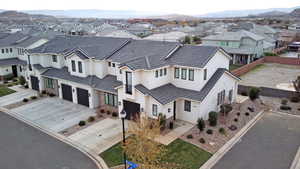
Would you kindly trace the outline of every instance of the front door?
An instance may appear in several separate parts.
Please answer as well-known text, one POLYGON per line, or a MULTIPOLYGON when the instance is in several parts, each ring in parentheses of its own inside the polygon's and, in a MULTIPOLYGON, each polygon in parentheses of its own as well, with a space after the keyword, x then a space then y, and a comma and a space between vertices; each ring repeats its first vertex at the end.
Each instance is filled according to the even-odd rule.
POLYGON ((173 119, 176 120, 176 101, 174 101, 173 106, 173 119))
POLYGON ((18 74, 17 67, 18 66, 14 65, 12 67, 12 72, 14 77, 18 77, 18 74))

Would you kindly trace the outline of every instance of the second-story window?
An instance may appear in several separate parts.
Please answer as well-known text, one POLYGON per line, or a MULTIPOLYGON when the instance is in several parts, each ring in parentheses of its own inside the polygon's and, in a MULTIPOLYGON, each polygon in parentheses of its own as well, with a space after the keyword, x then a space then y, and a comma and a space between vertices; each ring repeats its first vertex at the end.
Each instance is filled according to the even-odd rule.
POLYGON ((207 69, 204 69, 204 80, 208 79, 207 78, 207 69))
POLYGON ((78 69, 79 73, 82 73, 82 62, 80 61, 78 61, 78 69))
POLYGON ((130 94, 131 96, 132 92, 132 73, 130 72, 126 72, 126 86, 125 84, 126 89, 124 90, 126 90, 126 94, 130 94))
POLYGON ((181 79, 186 80, 187 76, 187 69, 183 68, 182 70, 181 68, 181 79))
POLYGON ((6 49, 6 53, 9 53, 9 49, 7 47, 6 49))
POLYGON ((163 69, 160 69, 160 76, 163 76, 163 69))
POLYGON ((175 68, 174 74, 174 78, 177 78, 178 79, 180 75, 180 72, 179 68, 175 68))
POLYGON ((10 47, 10 53, 14 52, 13 51, 12 47, 11 49, 10 47))
POLYGON ((167 75, 167 68, 164 68, 164 75, 167 75))
POLYGON ((189 79, 190 81, 194 81, 194 70, 193 69, 189 69, 189 79))
POLYGON ((153 104, 152 107, 152 114, 153 116, 157 116, 158 112, 158 106, 155 104, 153 104))
POLYGON ((111 62, 108 62, 108 66, 111 67, 111 62))
POLYGON ((56 55, 52 55, 52 62, 56 62, 55 63, 57 62, 57 56, 56 55))
POLYGON ((75 72, 76 72, 76 65, 74 60, 71 61, 72 71, 75 72))
POLYGON ((2 53, 5 53, 5 49, 2 49, 2 53))
POLYGON ((157 78, 159 74, 158 70, 156 70, 155 73, 155 77, 157 78))
POLYGON ((112 63, 112 67, 115 67, 116 66, 115 63, 112 63))

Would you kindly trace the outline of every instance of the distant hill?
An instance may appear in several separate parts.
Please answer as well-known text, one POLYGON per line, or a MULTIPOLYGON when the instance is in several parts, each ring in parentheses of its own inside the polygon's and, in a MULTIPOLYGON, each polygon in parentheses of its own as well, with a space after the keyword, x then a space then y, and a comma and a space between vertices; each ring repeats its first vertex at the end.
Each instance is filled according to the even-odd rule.
POLYGON ((300 8, 298 8, 294 10, 290 13, 290 16, 296 17, 300 17, 300 8))
POLYGON ((300 8, 300 6, 296 7, 290 8, 278 8, 262 9, 258 9, 240 10, 231 10, 219 12, 205 14, 203 15, 197 15, 200 17, 216 18, 233 17, 245 17, 251 15, 257 15, 274 11, 281 12, 289 13, 293 11, 295 9, 300 8))
POLYGON ((275 10, 273 11, 268 12, 257 14, 259 15, 254 15, 257 16, 265 17, 272 16, 281 16, 289 14, 290 13, 275 10))
POLYGON ((199 18, 192 16, 188 15, 174 14, 167 14, 169 15, 153 16, 148 17, 146 18, 155 19, 162 19, 172 21, 176 20, 179 21, 197 20, 199 19, 199 18))
POLYGON ((12 21, 29 20, 56 20, 56 18, 52 16, 39 14, 32 15, 27 13, 15 11, 0 11, 0 19, 6 21, 12 21))

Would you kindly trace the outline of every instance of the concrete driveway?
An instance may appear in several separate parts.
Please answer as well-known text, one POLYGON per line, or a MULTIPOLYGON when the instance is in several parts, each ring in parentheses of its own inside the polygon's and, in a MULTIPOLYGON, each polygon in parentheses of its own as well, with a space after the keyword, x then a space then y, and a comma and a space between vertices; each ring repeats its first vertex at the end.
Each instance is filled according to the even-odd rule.
POLYGON ((59 132, 76 124, 81 120, 85 120, 92 115, 96 115, 94 109, 90 109, 87 107, 72 103, 55 97, 56 98, 46 98, 27 104, 23 106, 12 109, 12 111, 19 115, 23 116, 26 119, 38 124, 42 127, 45 127, 55 132, 59 132))
MULTIPOLYGON (((69 138, 73 141, 82 145, 88 148, 98 154, 99 154, 108 149, 109 148, 122 140, 122 124, 120 119, 113 119, 107 118, 92 125, 69 136, 69 138)), ((125 124, 129 124, 126 121, 125 124)))
POLYGON ((0 111, 0 157, 0 168, 3 169, 98 169, 94 161, 78 150, 32 127, 0 111))
POLYGON ((38 93, 35 91, 31 89, 23 89, 18 86, 9 87, 17 92, 1 97, 0 98, 0 106, 4 106, 12 104, 18 102, 22 101, 24 98, 28 98, 32 96, 37 96, 38 93))
POLYGON ((300 145, 300 118, 282 114, 272 113, 266 113, 246 134, 246 135, 242 137, 239 143, 238 143, 221 158, 213 168, 214 169, 289 169, 294 159, 298 149, 300 145))

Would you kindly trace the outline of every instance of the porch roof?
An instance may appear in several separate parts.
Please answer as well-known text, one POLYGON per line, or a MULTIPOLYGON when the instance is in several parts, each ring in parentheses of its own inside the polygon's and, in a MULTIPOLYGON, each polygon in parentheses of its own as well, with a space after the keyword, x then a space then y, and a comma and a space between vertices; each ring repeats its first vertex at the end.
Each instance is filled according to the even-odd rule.
POLYGON ((198 101, 203 101, 208 94, 218 81, 221 77, 228 70, 221 68, 214 73, 214 74, 200 91, 185 89, 177 87, 170 83, 151 90, 147 89, 146 87, 141 84, 135 86, 136 89, 144 94, 148 94, 149 95, 155 99, 160 103, 164 105, 169 103, 179 98, 184 98, 193 100, 198 101))
POLYGON ((17 58, 11 58, 9 59, 1 59, 0 62, 0 66, 4 66, 17 65, 26 65, 27 64, 26 61, 21 60, 17 58))
POLYGON ((56 79, 60 79, 70 81, 81 84, 87 85, 97 90, 105 91, 106 92, 117 93, 116 87, 121 85, 122 84, 119 80, 118 82, 116 76, 108 75, 101 79, 96 76, 92 75, 94 76, 80 77, 71 75, 68 71, 66 67, 65 67, 61 69, 54 68, 50 68, 41 74, 43 76, 56 79))

